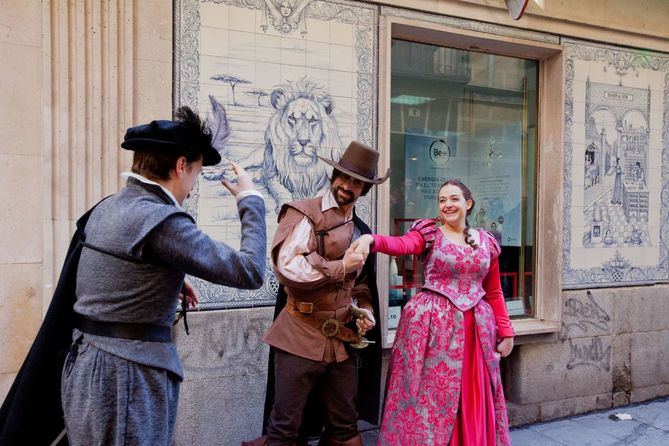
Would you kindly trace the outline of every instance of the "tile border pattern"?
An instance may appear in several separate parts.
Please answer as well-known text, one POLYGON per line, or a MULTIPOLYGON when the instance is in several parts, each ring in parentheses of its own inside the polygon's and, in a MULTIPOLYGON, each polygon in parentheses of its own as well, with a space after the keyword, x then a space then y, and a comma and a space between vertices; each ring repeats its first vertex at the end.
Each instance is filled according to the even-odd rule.
POLYGON ((652 284, 660 282, 669 282, 669 57, 665 54, 641 51, 568 39, 562 39, 565 50, 565 128, 563 195, 563 289, 577 289, 581 288, 652 284), (619 77, 631 71, 648 70, 665 72, 664 80, 662 122, 662 153, 660 202, 655 204, 660 204, 659 239, 659 256, 657 264, 651 267, 637 267, 616 250, 609 260, 586 269, 575 269, 571 267, 571 254, 570 250, 572 235, 571 221, 573 140, 574 112, 574 63, 575 59, 583 61, 595 61, 607 63, 619 77))
MULTIPOLYGON (((346 0, 303 0, 311 3, 303 10, 306 17, 355 25, 356 34, 354 51, 357 62, 357 116, 356 131, 358 140, 375 148, 377 140, 378 56, 378 6, 346 0)), ((198 102, 200 73, 199 56, 200 13, 198 0, 174 0, 174 13, 173 110, 182 105, 190 105, 195 111, 200 107, 198 102)), ((263 286, 260 290, 239 290, 209 283, 200 279, 188 277, 201 294, 201 309, 218 309, 270 305, 274 305, 278 284, 268 265, 263 286)), ((369 194, 358 201, 356 208, 358 215, 372 227, 376 227, 376 188, 372 188, 369 194)), ((202 2, 219 3, 252 9, 261 9, 264 4, 262 0, 203 0, 202 2)), ((185 205, 185 209, 197 219, 199 182, 185 205)))

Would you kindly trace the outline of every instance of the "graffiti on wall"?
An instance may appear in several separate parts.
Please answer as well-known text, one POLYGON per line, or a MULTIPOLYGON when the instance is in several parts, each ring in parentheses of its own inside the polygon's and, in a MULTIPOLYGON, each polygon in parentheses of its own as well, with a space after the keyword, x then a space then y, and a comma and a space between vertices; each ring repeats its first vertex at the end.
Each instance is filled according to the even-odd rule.
POLYGON ((568 342, 570 352, 570 356, 566 368, 569 370, 579 367, 593 367, 605 371, 610 371, 611 365, 611 358, 612 346, 609 345, 605 347, 601 338, 597 337, 592 338, 576 339, 569 339, 568 342))
POLYGON ((590 291, 587 291, 585 300, 573 297, 567 299, 564 304, 563 313, 563 318, 561 334, 561 339, 566 339, 571 335, 594 334, 599 334, 596 332, 607 332, 611 318, 605 309, 600 306, 590 291))
POLYGON ((566 369, 570 370, 581 367, 593 367, 602 371, 609 371, 611 366, 611 353, 612 349, 610 338, 604 337, 610 334, 611 322, 611 317, 602 303, 588 290, 584 295, 573 295, 565 299, 563 305, 563 318, 560 335, 563 348, 568 350, 569 355, 565 365, 566 369))

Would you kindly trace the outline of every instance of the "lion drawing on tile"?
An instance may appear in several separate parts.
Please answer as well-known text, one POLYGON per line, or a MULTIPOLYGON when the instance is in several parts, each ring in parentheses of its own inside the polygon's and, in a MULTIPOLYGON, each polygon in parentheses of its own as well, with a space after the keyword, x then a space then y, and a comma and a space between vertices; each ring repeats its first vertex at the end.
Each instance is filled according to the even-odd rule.
MULTIPOLYGON (((254 181, 266 187, 270 196, 276 201, 275 211, 279 211, 282 204, 290 201, 312 197, 329 185, 329 172, 327 164, 319 161, 317 155, 339 161, 341 149, 341 141, 338 135, 337 124, 333 116, 334 102, 332 97, 317 83, 304 77, 296 81, 287 81, 275 87, 270 96, 270 104, 275 110, 267 122, 264 134, 264 145, 253 149, 245 154, 239 152, 243 149, 229 142, 231 130, 224 106, 211 95, 212 119, 209 124, 212 129, 213 137, 212 143, 219 151, 225 160, 230 159, 235 160, 253 176, 254 181)), ((226 174, 219 165, 203 170, 203 176, 208 180, 217 180, 226 174)))
POLYGON ((271 94, 270 103, 276 110, 269 120, 265 132, 265 145, 262 166, 263 180, 272 196, 276 199, 278 207, 285 202, 312 197, 329 185, 329 174, 326 163, 320 162, 317 155, 338 160, 340 156, 341 144, 337 131, 337 125, 333 115, 334 103, 331 97, 315 82, 303 78, 295 82, 288 81, 276 87, 271 94))

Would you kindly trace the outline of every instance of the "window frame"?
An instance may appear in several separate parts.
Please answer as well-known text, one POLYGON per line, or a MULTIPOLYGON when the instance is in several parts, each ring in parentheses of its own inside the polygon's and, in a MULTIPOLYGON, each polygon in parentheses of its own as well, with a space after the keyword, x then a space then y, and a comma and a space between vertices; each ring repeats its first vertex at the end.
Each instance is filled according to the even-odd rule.
MULTIPOLYGON (((562 209, 564 113, 564 66, 563 49, 561 45, 461 29, 425 21, 383 15, 379 19, 379 106, 378 149, 380 153, 380 172, 390 166, 391 62, 391 39, 397 39, 514 57, 533 59, 539 61, 538 118, 535 190, 536 207, 534 233, 535 237, 535 265, 534 316, 520 319, 514 319, 513 323, 518 343, 546 340, 555 340, 561 324, 561 288, 562 256, 554 253, 562 253, 562 209)), ((388 256, 378 255, 376 262, 383 349, 391 347, 394 339, 395 331, 388 328, 388 256)), ((390 186, 387 182, 378 187, 376 205, 378 234, 390 234, 389 208, 390 198, 390 186)))

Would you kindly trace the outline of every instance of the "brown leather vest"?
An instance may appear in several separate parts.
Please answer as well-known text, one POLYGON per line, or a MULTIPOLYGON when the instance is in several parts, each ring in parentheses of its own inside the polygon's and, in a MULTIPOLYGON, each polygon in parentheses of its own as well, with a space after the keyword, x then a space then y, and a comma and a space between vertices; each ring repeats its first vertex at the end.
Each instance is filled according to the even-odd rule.
MULTIPOLYGON (((275 269, 276 277, 284 286, 289 300, 297 304, 301 302, 313 303, 314 311, 310 315, 323 321, 332 318, 346 323, 349 319, 348 307, 351 302, 351 293, 357 274, 353 273, 343 276, 343 264, 340 260, 350 245, 354 229, 354 221, 346 221, 339 207, 321 212, 322 197, 312 199, 294 202, 284 205, 279 216, 279 225, 272 246, 272 259, 276 260, 282 243, 289 235, 294 227, 306 216, 311 222, 313 229, 309 239, 307 257, 314 256, 327 267, 326 278, 317 285, 292 282, 286 279, 275 269), (332 272, 337 278, 327 278, 328 272, 332 272)), ((266 343, 299 356, 314 360, 341 361, 348 357, 342 342, 336 338, 328 338, 318 329, 291 315, 284 308, 263 338, 266 343)))

